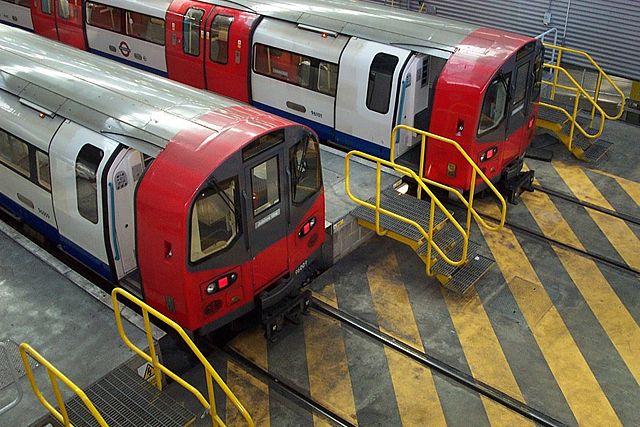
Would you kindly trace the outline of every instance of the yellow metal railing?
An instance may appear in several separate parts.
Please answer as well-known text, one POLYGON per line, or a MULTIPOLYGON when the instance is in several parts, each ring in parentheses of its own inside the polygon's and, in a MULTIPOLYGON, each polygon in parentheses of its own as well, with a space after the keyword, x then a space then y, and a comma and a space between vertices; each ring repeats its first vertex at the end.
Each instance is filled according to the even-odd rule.
POLYGON ((504 225, 506 214, 506 202, 495 187, 471 159, 458 143, 450 139, 404 125, 398 125, 392 130, 391 141, 391 158, 393 158, 397 133, 402 129, 421 135, 422 141, 420 168, 418 175, 409 168, 389 160, 385 160, 360 151, 352 151, 347 154, 345 160, 345 192, 352 201, 375 211, 375 230, 378 235, 385 235, 386 231, 382 230, 380 226, 380 215, 383 214, 415 227, 427 241, 426 272, 428 276, 433 276, 432 267, 434 261, 432 255, 434 249, 443 261, 453 266, 459 266, 466 262, 472 217, 480 224, 490 230, 498 230, 504 225), (468 200, 456 189, 428 179, 422 176, 422 172, 424 165, 424 154, 427 136, 454 146, 472 166, 473 170, 468 200), (430 197, 430 206, 428 230, 424 229, 420 224, 413 220, 402 216, 381 207, 381 175, 382 165, 414 180, 418 186, 418 196, 420 197, 423 191, 430 197), (353 155, 376 163, 376 195, 375 205, 354 196, 350 187, 350 161, 353 155), (433 239, 435 210, 436 206, 463 237, 463 249, 460 260, 451 260, 437 244, 433 239), (489 225, 473 208, 473 201, 477 177, 478 175, 497 196, 502 205, 500 222, 496 225, 489 225), (448 191, 456 196, 467 207, 466 228, 462 226, 444 206, 429 187, 429 185, 448 191))
POLYGON ((186 333, 179 325, 158 311, 149 306, 128 292, 120 288, 116 288, 111 292, 117 328, 121 338, 130 349, 153 366, 155 377, 156 388, 162 389, 162 380, 161 373, 166 375, 194 395, 211 416, 213 426, 226 426, 216 412, 213 381, 217 384, 227 397, 237 409, 246 422, 248 426, 253 427, 254 423, 248 412, 186 333), (177 332, 203 366, 205 371, 208 394, 208 400, 197 389, 169 369, 159 361, 155 348, 151 331, 150 314, 177 332), (122 296, 140 308, 142 312, 148 344, 150 350, 148 354, 131 342, 124 330, 121 317, 118 296, 122 296))
MULTIPOLYGON (((586 91, 567 70, 560 66, 548 64, 544 64, 544 67, 554 70, 554 74, 562 73, 569 81, 573 86, 564 85, 553 82, 543 81, 542 84, 553 85, 553 90, 560 88, 574 94, 574 101, 573 110, 571 114, 567 112, 564 108, 543 102, 537 103, 546 108, 554 109, 563 113, 571 123, 568 139, 568 149, 572 149, 573 136, 576 128, 586 137, 592 139, 598 138, 602 134, 607 116, 606 112, 600 106, 594 98, 589 95, 586 91), (596 133, 593 134, 586 131, 577 121, 577 117, 580 110, 579 105, 581 98, 586 99, 592 106, 592 112, 599 112, 599 125, 596 133)), ((591 119, 591 126, 596 115, 592 114, 591 119)))
POLYGON ((71 427, 73 426, 69 418, 58 382, 59 381, 65 385, 82 400, 82 401, 101 427, 109 427, 104 419, 84 392, 27 343, 22 343, 19 347, 21 358, 26 371, 27 376, 34 393, 43 406, 61 423, 66 427, 71 427), (47 369, 48 374, 59 410, 54 407, 43 395, 36 382, 31 365, 28 360, 29 356, 47 369))
POLYGON ((555 64, 549 64, 554 66, 554 73, 553 82, 549 82, 552 86, 551 98, 554 100, 557 88, 562 87, 558 83, 560 69, 565 70, 561 67, 563 54, 572 54, 580 56, 586 59, 598 73, 593 99, 591 113, 591 121, 593 122, 601 91, 603 79, 607 81, 620 97, 620 100, 618 112, 612 116, 603 111, 603 117, 609 120, 617 120, 623 115, 625 103, 625 95, 619 87, 589 54, 583 51, 561 46, 545 43, 544 46, 549 49, 552 49, 558 52, 555 60, 555 64))

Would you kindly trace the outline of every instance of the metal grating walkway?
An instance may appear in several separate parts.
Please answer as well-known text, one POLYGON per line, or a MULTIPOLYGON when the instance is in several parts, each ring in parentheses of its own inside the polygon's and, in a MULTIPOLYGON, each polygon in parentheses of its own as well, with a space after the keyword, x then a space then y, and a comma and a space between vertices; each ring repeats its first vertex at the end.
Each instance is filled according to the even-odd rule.
MULTIPOLYGON (((152 384, 142 378, 134 370, 122 365, 85 390, 88 397, 100 412, 109 426, 135 427, 152 426, 185 426, 190 424, 195 420, 195 416, 171 397, 155 388, 152 384)), ((100 426, 78 396, 66 404, 71 421, 74 426, 100 426)))
MULTIPOLYGON (((399 193, 392 188, 381 191, 381 196, 380 207, 414 221, 421 225, 425 231, 428 231, 429 225, 429 219, 430 201, 420 200, 414 197, 399 193)), ((380 223, 382 228, 393 232, 412 240, 417 241, 424 237, 414 226, 382 214, 380 216, 380 223)), ((375 225, 375 211, 365 206, 359 206, 351 213, 357 218, 375 225)), ((434 222, 434 228, 446 220, 445 215, 436 208, 434 222)), ((375 205, 375 196, 367 201, 375 205)))
MULTIPOLYGON (((0 341, 4 346, 7 351, 8 361, 0 349, 0 390, 13 382, 13 377, 10 370, 15 370, 17 378, 24 376, 26 372, 20 356, 18 345, 12 339, 5 339, 0 341)), ((33 358, 28 358, 30 364, 33 369, 39 365, 33 358)))

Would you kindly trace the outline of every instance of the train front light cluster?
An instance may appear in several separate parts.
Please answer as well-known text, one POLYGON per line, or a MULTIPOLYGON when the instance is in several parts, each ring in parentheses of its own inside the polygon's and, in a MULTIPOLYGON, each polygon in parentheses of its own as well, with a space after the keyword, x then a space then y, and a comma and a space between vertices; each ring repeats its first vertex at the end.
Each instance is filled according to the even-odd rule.
POLYGON ((496 156, 498 149, 497 147, 492 147, 492 148, 482 153, 480 157, 480 162, 484 162, 491 159, 496 156))
POLYGON ((238 275, 234 272, 218 278, 212 282, 207 285, 206 289, 206 293, 210 295, 227 288, 237 280, 238 275))

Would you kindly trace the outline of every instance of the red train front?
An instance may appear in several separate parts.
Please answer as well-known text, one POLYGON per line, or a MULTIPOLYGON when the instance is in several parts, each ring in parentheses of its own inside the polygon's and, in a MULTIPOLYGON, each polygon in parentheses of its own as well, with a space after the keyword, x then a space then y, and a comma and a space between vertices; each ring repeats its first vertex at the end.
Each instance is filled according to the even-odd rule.
POLYGON ((220 132, 212 136, 209 132, 184 130, 175 137, 148 169, 138 188, 136 202, 137 252, 145 300, 191 330, 199 329, 203 332, 214 329, 253 309, 256 296, 266 290, 273 294, 284 295, 299 286, 305 278, 306 268, 318 253, 324 238, 324 198, 317 138, 307 129, 267 114, 256 117, 256 110, 248 107, 235 107, 209 113, 198 120, 220 128, 220 132))

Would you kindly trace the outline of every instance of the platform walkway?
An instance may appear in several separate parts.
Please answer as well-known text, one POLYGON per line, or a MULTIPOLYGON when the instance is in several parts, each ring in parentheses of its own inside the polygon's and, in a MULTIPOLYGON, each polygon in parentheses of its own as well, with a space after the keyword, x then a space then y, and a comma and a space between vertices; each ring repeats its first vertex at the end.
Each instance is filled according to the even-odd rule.
MULTIPOLYGON (((124 344, 118 335, 109 295, 104 292, 7 225, 0 221, 0 340, 8 340, 18 362, 17 349, 12 343, 19 344, 24 341, 29 343, 80 387, 85 388, 132 358, 133 354, 124 344)), ((32 392, 26 376, 20 375, 19 382, 24 394, 20 403, 0 417, 0 426, 28 426, 49 414, 32 392)), ((134 312, 126 308, 123 312, 125 319, 125 329, 132 341, 142 348, 146 348, 146 339, 139 319, 134 312)), ((46 371, 43 366, 36 366, 34 373, 43 393, 51 402, 55 402, 46 371)), ((12 387, 1 387, 7 383, 0 378, 0 408, 11 401, 15 394, 12 387)), ((62 387, 64 398, 71 398, 71 392, 62 387)), ((156 329, 153 336, 158 339, 164 334, 156 329)), ((0 374, 3 378, 8 372, 0 365, 0 374)))

